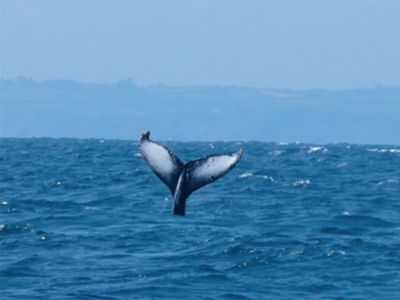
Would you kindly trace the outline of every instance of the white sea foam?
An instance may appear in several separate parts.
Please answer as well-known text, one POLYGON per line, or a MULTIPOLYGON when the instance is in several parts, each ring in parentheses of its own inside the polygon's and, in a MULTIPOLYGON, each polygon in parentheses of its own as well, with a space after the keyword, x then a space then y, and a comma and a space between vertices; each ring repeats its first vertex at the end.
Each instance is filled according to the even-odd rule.
POLYGON ((239 175, 239 178, 243 179, 252 177, 257 178, 261 178, 265 180, 267 180, 271 182, 275 182, 275 180, 272 176, 264 175, 255 175, 251 172, 247 171, 249 172, 245 172, 239 175))
POLYGON ((242 173, 240 176, 239 174, 239 178, 248 178, 253 176, 253 173, 251 172, 246 172, 242 173))
POLYGON ((377 183, 377 185, 381 186, 379 185, 394 184, 400 184, 400 183, 399 179, 386 179, 388 180, 384 180, 377 183))
POLYGON ((273 182, 276 180, 271 176, 266 175, 262 175, 262 178, 270 181, 273 182))
POLYGON ((338 167, 342 168, 347 167, 348 164, 345 162, 341 162, 343 163, 339 163, 338 166, 338 167))
POLYGON ((97 211, 101 209, 100 208, 91 206, 87 206, 86 205, 85 210, 93 211, 97 211))
POLYGON ((133 156, 138 157, 142 157, 144 156, 140 153, 138 152, 133 154, 135 155, 133 156))
POLYGON ((304 249, 295 249, 297 250, 293 250, 290 254, 292 256, 302 256, 304 253, 304 249))
POLYGON ((318 152, 320 151, 324 153, 328 151, 328 149, 323 147, 317 146, 313 146, 315 147, 309 147, 307 151, 307 153, 311 153, 318 152))
POLYGON ((345 255, 346 253, 345 251, 341 250, 331 250, 329 251, 328 251, 327 255, 328 257, 332 256, 345 255))
POLYGON ((303 179, 296 181, 291 185, 296 186, 305 186, 310 184, 312 182, 308 179, 303 179))
POLYGON ((373 148, 369 148, 366 150, 370 152, 385 153, 400 153, 400 149, 383 149, 373 148))
POLYGON ((5 230, 5 225, 4 224, 0 224, 0 230, 1 232, 4 228, 5 230))
POLYGON ((1 205, 8 205, 8 202, 7 201, 3 201, 2 200, 1 205))
POLYGON ((273 156, 279 156, 280 155, 285 151, 281 150, 272 150, 274 151, 270 151, 269 154, 273 156))

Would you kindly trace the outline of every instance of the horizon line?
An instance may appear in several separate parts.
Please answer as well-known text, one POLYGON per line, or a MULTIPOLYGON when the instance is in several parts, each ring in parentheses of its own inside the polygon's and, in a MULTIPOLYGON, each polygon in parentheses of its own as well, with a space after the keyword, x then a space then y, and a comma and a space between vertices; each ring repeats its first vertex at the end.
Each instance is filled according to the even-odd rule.
POLYGON ((37 83, 61 82, 82 84, 87 85, 114 85, 125 82, 129 82, 138 89, 143 88, 162 87, 174 89, 187 88, 230 88, 243 89, 264 90, 268 90, 313 91, 317 90, 332 91, 340 91, 363 90, 388 89, 400 89, 400 85, 396 86, 386 85, 381 83, 377 83, 373 86, 364 86, 340 88, 311 87, 303 88, 279 87, 255 86, 234 85, 224 84, 206 84, 184 85, 170 85, 160 82, 144 85, 139 84, 132 78, 124 78, 114 81, 105 81, 101 82, 89 81, 81 81, 74 79, 38 79, 21 75, 12 78, 0 77, 0 81, 11 81, 16 82, 21 81, 25 81, 37 83))
MULTIPOLYGON (((369 146, 390 146, 399 147, 400 145, 395 143, 391 144, 374 144, 368 143, 346 142, 317 142, 295 141, 285 141, 287 142, 279 141, 255 140, 251 139, 247 140, 186 140, 164 139, 160 138, 159 141, 164 142, 193 143, 263 143, 267 144, 290 145, 316 145, 320 146, 329 145, 346 145, 369 146)), ((118 141, 135 142, 139 143, 139 136, 137 139, 119 138, 112 138, 90 137, 66 137, 38 136, 23 137, 7 136, 1 136, 0 134, 0 139, 37 139, 37 140, 41 139, 62 140, 62 139, 69 140, 98 140, 99 142, 112 141, 118 141)))

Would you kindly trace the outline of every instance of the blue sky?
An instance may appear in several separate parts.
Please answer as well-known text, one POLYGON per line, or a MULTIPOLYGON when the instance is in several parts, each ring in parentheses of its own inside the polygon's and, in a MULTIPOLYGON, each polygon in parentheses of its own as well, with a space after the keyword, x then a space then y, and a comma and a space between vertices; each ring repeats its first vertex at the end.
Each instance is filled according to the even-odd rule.
POLYGON ((377 85, 400 86, 400 1, 370 0, 332 1, 328 0, 264 1, 237 0, 191 1, 120 1, 34 1, 0 0, 0 38, 1 78, 13 78, 21 75, 39 80, 48 79, 70 79, 86 82, 114 82, 124 78, 131 78, 141 85, 160 83, 176 86, 199 85, 223 85, 282 88, 344 88, 373 87, 377 85))

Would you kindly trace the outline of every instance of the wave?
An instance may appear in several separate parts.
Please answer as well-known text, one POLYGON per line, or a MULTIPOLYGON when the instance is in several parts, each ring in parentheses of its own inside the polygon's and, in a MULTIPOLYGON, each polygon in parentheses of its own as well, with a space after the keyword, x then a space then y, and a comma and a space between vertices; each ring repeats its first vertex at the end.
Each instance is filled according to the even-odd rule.
MULTIPOLYGON (((182 296, 191 299, 247 298, 296 299, 344 298, 354 294, 362 298, 394 299, 398 294, 398 271, 400 267, 400 251, 398 246, 400 223, 399 195, 400 175, 397 151, 397 146, 368 146, 337 144, 322 146, 309 144, 243 143, 244 155, 237 167, 214 184, 195 192, 188 202, 186 218, 171 215, 172 196, 167 188, 154 176, 140 157, 137 143, 129 141, 107 141, 24 139, 18 140, 3 140, 0 149, 0 199, 1 295, 6 299, 34 298, 39 299, 71 298, 76 299, 102 298, 107 299, 170 299, 182 296)), ((212 153, 236 151, 239 144, 226 142, 199 143, 170 142, 185 161, 212 153)))
POLYGON ((323 153, 328 152, 328 149, 324 147, 318 146, 312 146, 314 147, 310 147, 307 149, 307 153, 308 153, 321 152, 323 153))
POLYGON ((237 176, 241 179, 252 178, 259 178, 267 180, 273 182, 275 182, 275 180, 272 176, 266 175, 256 175, 252 172, 245 172, 237 176))
POLYGON ((398 179, 387 179, 382 181, 381 181, 377 183, 378 186, 385 185, 396 185, 400 184, 400 180, 398 179))
POLYGON ((300 179, 302 180, 298 180, 292 183, 292 185, 297 187, 298 186, 306 186, 311 184, 311 181, 308 179, 300 179))
POLYGON ((255 175, 251 172, 245 172, 241 174, 240 173, 239 178, 243 178, 241 179, 246 178, 252 177, 255 175))
POLYGON ((380 148, 382 149, 376 148, 368 148, 367 151, 369 152, 386 153, 400 153, 400 149, 392 148, 394 149, 388 149, 380 148))

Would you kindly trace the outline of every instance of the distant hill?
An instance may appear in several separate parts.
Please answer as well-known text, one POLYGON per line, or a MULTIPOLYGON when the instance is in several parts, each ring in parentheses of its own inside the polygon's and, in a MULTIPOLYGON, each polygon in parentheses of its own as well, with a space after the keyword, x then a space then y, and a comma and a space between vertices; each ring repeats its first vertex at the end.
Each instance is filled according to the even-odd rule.
POLYGON ((317 90, 263 89, 213 86, 183 87, 170 87, 159 85, 138 88, 132 80, 125 80, 112 84, 87 84, 70 81, 53 80, 40 82, 22 78, 14 80, 0 80, 0 133, 2 137, 58 137, 136 139, 141 132, 147 129, 152 130, 154 138, 159 139, 210 141, 215 140, 251 140, 289 142, 297 141, 318 143, 341 142, 379 144, 400 144, 400 88, 379 87, 371 89, 336 90, 317 90))

